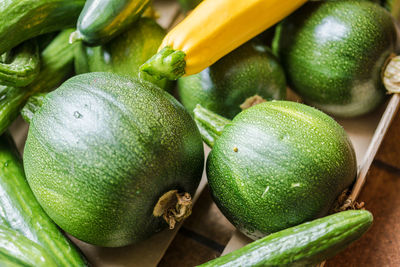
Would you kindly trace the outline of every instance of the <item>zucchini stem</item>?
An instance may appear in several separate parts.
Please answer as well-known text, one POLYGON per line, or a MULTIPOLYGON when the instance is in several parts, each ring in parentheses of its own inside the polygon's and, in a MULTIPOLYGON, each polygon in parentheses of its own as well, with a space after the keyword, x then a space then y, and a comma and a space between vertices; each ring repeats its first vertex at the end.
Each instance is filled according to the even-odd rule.
POLYGON ((170 190, 161 196, 153 210, 153 215, 156 217, 160 217, 162 216, 164 220, 168 223, 170 229, 174 229, 176 223, 181 221, 191 215, 193 202, 192 204, 191 194, 187 193, 180 193, 176 190, 170 190))
POLYGON ((211 148, 213 147, 217 138, 221 135, 223 130, 225 126, 231 122, 230 120, 223 117, 217 114, 202 107, 201 105, 197 104, 194 110, 194 118, 204 142, 211 148))
POLYGON ((39 93, 30 97, 27 102, 23 108, 21 112, 21 114, 24 120, 28 123, 30 123, 34 115, 40 108, 43 104, 45 97, 48 94, 44 93, 39 93))
POLYGON ((386 67, 384 71, 383 78, 383 82, 385 87, 389 93, 400 93, 400 56, 393 55, 389 60, 389 62, 386 67))
POLYGON ((69 43, 72 44, 78 41, 84 40, 83 39, 83 37, 77 29, 76 31, 72 32, 69 37, 69 43))
POLYGON ((181 51, 172 49, 170 46, 166 46, 142 65, 140 67, 140 71, 148 74, 159 80, 163 78, 166 78, 170 80, 175 80, 185 74, 185 69, 186 63, 185 59, 186 54, 181 51))

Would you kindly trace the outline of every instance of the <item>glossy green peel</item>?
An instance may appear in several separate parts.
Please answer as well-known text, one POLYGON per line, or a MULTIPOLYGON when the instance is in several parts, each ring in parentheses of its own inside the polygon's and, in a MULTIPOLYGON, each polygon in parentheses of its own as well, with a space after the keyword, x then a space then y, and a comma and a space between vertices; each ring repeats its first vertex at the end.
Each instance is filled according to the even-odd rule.
POLYGON ((79 40, 83 41, 87 44, 93 46, 104 44, 113 39, 129 27, 137 20, 138 20, 143 12, 151 2, 151 0, 87 0, 83 9, 78 19, 77 26, 77 30, 71 34, 70 41, 72 43, 79 40))
POLYGON ((4 267, 8 265, 2 265, 1 260, 2 258, 7 260, 13 263, 17 266, 42 267, 54 267, 58 266, 56 263, 45 249, 16 231, 6 227, 4 225, 0 225, 0 265, 4 267))
POLYGON ((373 219, 371 212, 363 210, 351 210, 338 213, 280 231, 258 240, 251 243, 242 248, 201 265, 201 267, 234 266, 248 267, 259 266, 313 266, 337 254, 363 235, 368 230, 372 223, 373 219))
MULTIPOLYGON (((42 209, 32 192, 26 180, 22 163, 14 143, 7 134, 3 134, 0 138, 0 192, 0 233, 0 247, 3 246, 6 251, 11 243, 15 242, 16 253, 22 253, 27 260, 40 262, 40 251, 44 250, 53 260, 48 260, 45 254, 43 256, 45 261, 51 266, 55 266, 54 262, 59 266, 86 266, 87 263, 75 246, 64 236, 56 225, 42 209), (1 227, 7 227, 19 233, 9 233, 1 227), (17 235, 19 234, 24 236, 36 245, 24 240, 17 235), (25 252, 30 249, 25 246, 33 246, 30 253, 25 252), (5 234, 9 238, 3 238, 5 234), (34 252, 40 250, 37 254, 34 252), (41 250, 37 247, 41 246, 41 250)), ((47 266, 45 264, 32 266, 47 266)), ((2 254, 0 248, 0 255, 2 254)))

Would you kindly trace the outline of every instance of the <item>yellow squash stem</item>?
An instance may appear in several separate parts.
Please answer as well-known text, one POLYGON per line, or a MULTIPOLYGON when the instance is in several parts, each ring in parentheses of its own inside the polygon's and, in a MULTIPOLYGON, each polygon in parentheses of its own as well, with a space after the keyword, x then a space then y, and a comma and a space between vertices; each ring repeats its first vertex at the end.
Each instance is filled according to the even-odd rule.
POLYGON ((287 16, 307 1, 304 0, 204 0, 180 23, 169 32, 164 39, 159 49, 158 53, 141 66, 141 71, 145 72, 157 78, 161 78, 176 79, 183 75, 191 75, 199 72, 211 65, 219 59, 255 36, 281 20, 287 16))

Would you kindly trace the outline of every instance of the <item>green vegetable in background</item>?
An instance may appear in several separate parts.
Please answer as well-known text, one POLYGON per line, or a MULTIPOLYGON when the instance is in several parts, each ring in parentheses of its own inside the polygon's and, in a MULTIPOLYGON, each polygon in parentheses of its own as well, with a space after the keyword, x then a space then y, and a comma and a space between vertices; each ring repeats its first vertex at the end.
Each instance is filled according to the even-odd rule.
POLYGON ((4 85, 20 87, 29 85, 34 79, 38 76, 40 68, 40 59, 38 45, 35 39, 25 42, 8 52, 4 53, 5 58, 4 61, 0 63, 0 84, 4 85))
MULTIPOLYGON (((124 32, 105 45, 94 47, 89 47, 81 44, 77 48, 75 56, 75 69, 78 74, 89 72, 111 72, 123 75, 127 75, 135 78, 138 77, 138 70, 139 66, 149 59, 152 55, 156 53, 159 46, 165 35, 165 30, 160 27, 152 18, 140 18, 137 22, 124 32)), ((167 89, 171 86, 172 82, 163 79, 154 83, 162 88, 167 89)), ((148 78, 147 76, 142 78, 148 78)))
POLYGON ((196 104, 200 104, 210 110, 228 118, 232 118, 241 111, 240 105, 248 98, 257 95, 269 100, 274 99, 284 99, 286 95, 286 84, 284 72, 277 59, 272 54, 268 48, 257 41, 253 40, 244 44, 218 61, 210 67, 197 74, 178 79, 178 89, 180 100, 187 110, 192 114, 196 104))
POLYGON ((71 36, 70 42, 73 42, 78 40, 82 40, 87 44, 92 46, 104 44, 112 39, 132 25, 132 23, 139 19, 141 15, 151 2, 151 0, 87 0, 77 22, 77 29, 71 36))
POLYGON ((30 96, 36 93, 49 91, 53 89, 63 81, 73 70, 73 62, 75 46, 68 43, 69 34, 73 31, 71 30, 65 30, 58 35, 44 50, 41 55, 41 70, 38 76, 31 84, 26 87, 0 86, 0 133, 3 133, 16 118, 30 96))
POLYGON ((74 26, 81 10, 82 10, 85 0, 3 0, 0 6, 0 55, 10 50, 24 41, 43 34, 68 28, 74 26))

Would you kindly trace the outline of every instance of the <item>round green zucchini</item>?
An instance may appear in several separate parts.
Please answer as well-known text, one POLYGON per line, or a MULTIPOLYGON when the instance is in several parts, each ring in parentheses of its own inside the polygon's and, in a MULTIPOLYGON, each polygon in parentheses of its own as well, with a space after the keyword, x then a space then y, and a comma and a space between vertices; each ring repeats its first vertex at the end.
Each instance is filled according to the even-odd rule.
MULTIPOLYGON (((146 62, 150 57, 156 53, 165 35, 165 31, 157 22, 150 18, 140 18, 134 25, 106 44, 101 46, 91 47, 80 44, 76 51, 75 62, 75 69, 78 74, 90 72, 111 72, 123 75, 126 75, 137 78, 139 71, 139 66, 146 62)), ((159 86, 164 89, 169 88, 173 82, 163 79, 155 82, 159 86)))
POLYGON ((181 102, 192 115, 196 104, 200 104, 204 107, 228 118, 232 118, 241 111, 240 105, 244 103, 247 98, 258 95, 265 99, 284 99, 286 95, 286 84, 284 72, 277 59, 270 51, 268 47, 264 46, 259 42, 254 40, 244 44, 218 61, 210 67, 197 74, 178 79, 178 90, 181 102))
POLYGON ((207 160, 206 171, 213 198, 224 215, 243 233, 254 239, 325 215, 337 198, 355 179, 357 170, 355 153, 352 145, 343 128, 330 117, 318 110, 300 103, 285 101, 272 101, 256 105, 239 113, 232 121, 216 120, 214 114, 199 106, 195 110, 195 119, 206 141, 209 136, 215 136, 215 141, 207 160))
POLYGON ((204 155, 201 137, 193 120, 183 107, 169 94, 149 82, 132 79, 114 74, 97 72, 79 75, 68 80, 57 89, 46 96, 41 107, 32 118, 24 152, 24 166, 28 182, 41 205, 51 218, 64 230, 77 238, 92 244, 112 247, 128 245, 143 239, 160 230, 167 225, 159 216, 170 217, 157 213, 158 200, 173 191, 186 192, 193 195, 202 175, 204 155))
POLYGON ((378 106, 385 98, 385 91, 381 76, 389 57, 395 52, 396 40, 396 32, 392 17, 385 9, 372 2, 351 0, 344 1, 309 2, 286 19, 278 28, 274 43, 274 50, 279 56, 286 72, 290 87, 300 94, 305 102, 333 115, 343 117, 352 117, 368 113, 378 106))

